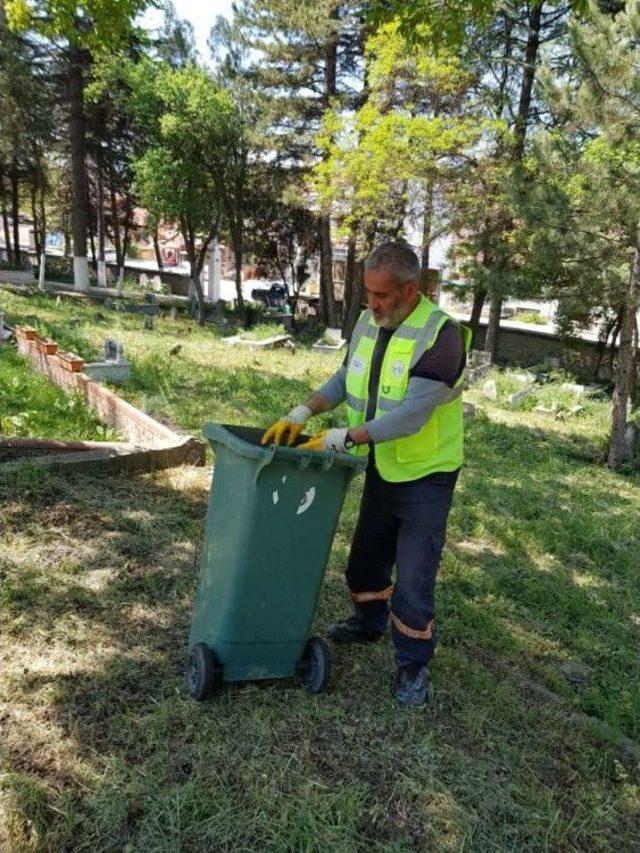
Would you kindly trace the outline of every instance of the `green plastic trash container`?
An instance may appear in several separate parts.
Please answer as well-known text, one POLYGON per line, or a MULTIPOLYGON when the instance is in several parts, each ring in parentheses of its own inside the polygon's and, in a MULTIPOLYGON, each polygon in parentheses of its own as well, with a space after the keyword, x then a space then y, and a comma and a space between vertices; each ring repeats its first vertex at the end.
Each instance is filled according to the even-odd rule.
POLYGON ((320 692, 327 684, 330 660, 325 644, 318 638, 308 636, 344 497, 352 476, 366 466, 366 457, 344 454, 303 452, 294 448, 260 445, 261 429, 205 424, 203 431, 215 449, 215 469, 207 519, 200 579, 193 612, 186 677, 189 693, 198 700, 210 696, 223 681, 286 678, 298 673, 309 692, 320 692))

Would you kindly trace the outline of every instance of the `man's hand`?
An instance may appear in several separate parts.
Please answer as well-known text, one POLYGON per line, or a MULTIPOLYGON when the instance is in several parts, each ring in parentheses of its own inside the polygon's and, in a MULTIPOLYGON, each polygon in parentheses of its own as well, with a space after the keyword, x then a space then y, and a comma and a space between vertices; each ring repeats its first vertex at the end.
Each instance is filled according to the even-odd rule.
POLYGON ((261 439, 262 445, 272 442, 277 445, 281 444, 288 432, 288 446, 292 446, 308 419, 312 414, 311 409, 304 405, 299 405, 288 414, 274 423, 263 435, 261 439))
POLYGON ((347 437, 348 428, 335 428, 318 432, 308 441, 298 446, 297 450, 307 450, 320 452, 332 450, 337 453, 343 453, 347 452, 345 441, 347 437))

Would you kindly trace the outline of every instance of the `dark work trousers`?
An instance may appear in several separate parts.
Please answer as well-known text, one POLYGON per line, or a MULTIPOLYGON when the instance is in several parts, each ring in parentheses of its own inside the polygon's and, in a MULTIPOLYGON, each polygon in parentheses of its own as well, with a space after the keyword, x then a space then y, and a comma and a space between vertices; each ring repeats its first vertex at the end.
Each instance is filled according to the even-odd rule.
POLYGON ((459 471, 435 473, 416 481, 401 483, 390 483, 382 480, 373 463, 369 465, 367 473, 357 526, 351 548, 346 575, 357 618, 370 630, 384 632, 391 615, 393 638, 398 666, 428 663, 434 653, 435 579, 445 540, 447 520, 459 471), (396 582, 392 587, 392 571, 395 563, 397 569, 396 582))

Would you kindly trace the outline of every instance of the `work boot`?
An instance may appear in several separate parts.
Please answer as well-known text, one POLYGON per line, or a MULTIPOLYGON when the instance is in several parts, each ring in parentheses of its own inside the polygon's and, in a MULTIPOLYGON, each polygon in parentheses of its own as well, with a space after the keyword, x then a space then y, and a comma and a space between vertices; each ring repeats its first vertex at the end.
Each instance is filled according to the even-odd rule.
POLYGON ((368 643, 376 642, 383 636, 383 632, 374 631, 366 627, 358 617, 351 617, 346 620, 332 624, 328 629, 327 633, 330 639, 337 644, 368 643))
POLYGON ((428 700, 428 670, 426 666, 421 664, 413 664, 399 668, 396 685, 396 698, 399 705, 406 706, 421 706, 426 704, 428 700))

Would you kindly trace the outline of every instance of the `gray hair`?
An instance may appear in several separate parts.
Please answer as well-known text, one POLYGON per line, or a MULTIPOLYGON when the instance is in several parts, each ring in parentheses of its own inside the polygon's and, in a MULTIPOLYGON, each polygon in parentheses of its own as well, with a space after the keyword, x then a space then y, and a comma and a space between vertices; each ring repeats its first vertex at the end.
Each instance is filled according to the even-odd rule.
POLYGON ((374 269, 383 268, 388 270, 398 286, 411 281, 419 282, 420 276, 420 264, 416 254, 407 243, 400 241, 388 241, 377 246, 365 261, 365 271, 374 269))

